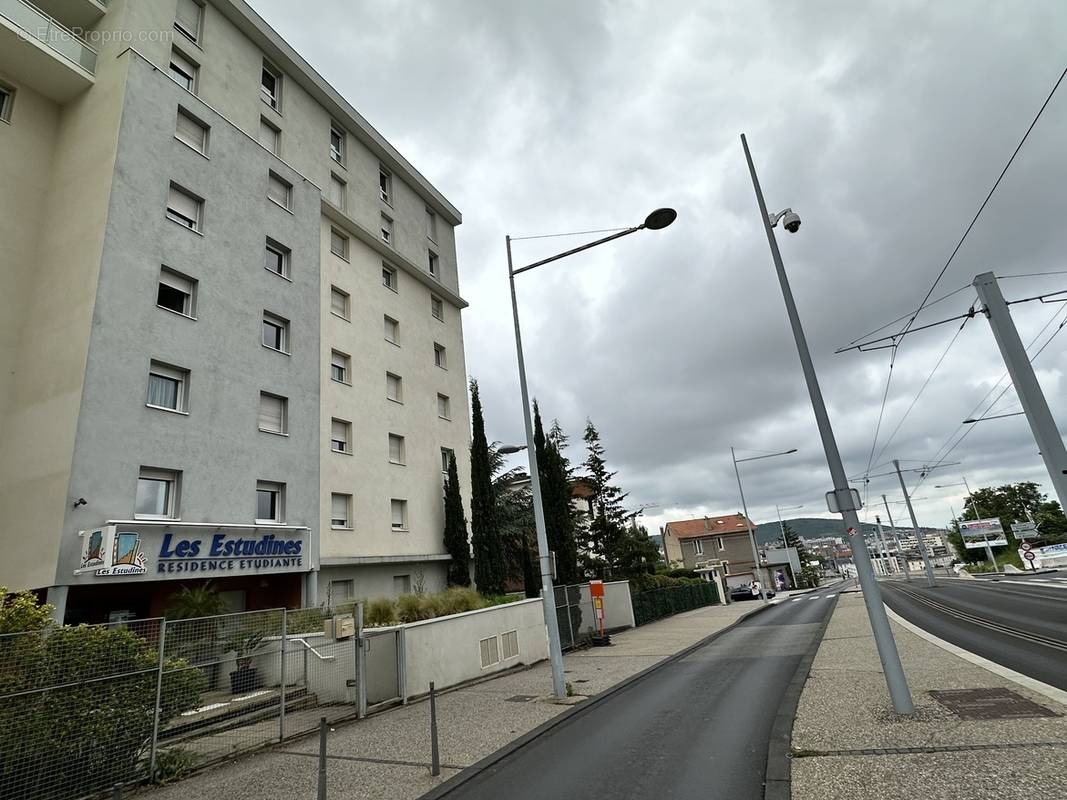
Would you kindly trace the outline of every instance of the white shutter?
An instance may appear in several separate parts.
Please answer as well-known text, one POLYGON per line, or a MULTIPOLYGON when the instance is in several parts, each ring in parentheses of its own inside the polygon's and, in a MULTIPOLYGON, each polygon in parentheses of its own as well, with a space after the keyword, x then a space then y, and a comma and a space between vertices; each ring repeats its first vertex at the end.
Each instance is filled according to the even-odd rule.
MULTIPOLYGON (((189 82, 195 85, 195 79, 197 72, 197 66, 175 50, 172 50, 170 61, 171 65, 186 76, 188 76, 189 82)), ((185 87, 192 90, 194 86, 185 87)))
POLYGON ((387 374, 387 398, 392 400, 399 401, 401 400, 401 379, 397 376, 391 374, 387 374))
POLYGON ((348 426, 343 421, 333 420, 331 437, 333 441, 344 443, 344 450, 348 450, 348 426))
POLYGON ((397 435, 389 434, 389 457, 391 462, 398 463, 402 463, 403 459, 403 438, 397 435))
POLYGON ((176 136, 181 140, 202 153, 206 150, 206 128, 183 112, 179 110, 177 115, 176 130, 176 136))
POLYGON ((331 289, 331 311, 343 317, 347 317, 347 295, 336 289, 331 289))
POLYGON ((391 501, 392 523, 392 527, 395 529, 404 527, 404 501, 395 499, 391 501))
POLYGON ((168 208, 185 218, 192 220, 198 225, 199 221, 199 211, 200 203, 196 199, 171 185, 168 200, 168 208))
POLYGON ((341 494, 331 494, 331 522, 339 527, 347 527, 349 523, 348 517, 349 513, 349 504, 347 495, 341 494))
POLYGON ((335 176, 331 176, 330 199, 334 205, 343 210, 345 207, 345 194, 346 184, 335 176))
POLYGON ((286 208, 289 208, 289 200, 290 186, 280 178, 272 174, 269 176, 268 197, 286 208))
POLYGON ((161 268, 159 283, 175 289, 187 295, 192 295, 193 283, 191 280, 179 275, 176 273, 165 268, 161 268))
POLYGON ((261 398, 258 422, 259 428, 266 431, 284 433, 285 399, 261 392, 261 398))
POLYGON ((193 0, 178 0, 175 20, 180 29, 195 41, 199 38, 200 18, 202 11, 201 6, 193 0))

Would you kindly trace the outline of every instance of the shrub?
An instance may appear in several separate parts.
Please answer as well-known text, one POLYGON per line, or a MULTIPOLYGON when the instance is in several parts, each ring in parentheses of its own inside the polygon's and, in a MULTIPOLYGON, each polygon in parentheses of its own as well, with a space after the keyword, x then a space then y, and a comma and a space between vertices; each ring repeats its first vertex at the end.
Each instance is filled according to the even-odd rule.
POLYGON ((37 598, 32 592, 26 590, 9 595, 6 587, 0 586, 0 635, 26 631, 35 631, 45 629, 55 624, 52 618, 54 607, 49 605, 38 605, 37 598))
POLYGON ((202 758, 198 753, 179 747, 175 747, 158 751, 156 757, 156 770, 154 781, 161 785, 179 780, 184 777, 198 765, 202 758))
POLYGON ((377 598, 366 604, 365 617, 365 624, 370 627, 394 625, 397 621, 397 610, 396 606, 392 600, 388 598, 377 598))
POLYGON ((485 607, 489 604, 474 590, 467 587, 451 587, 438 594, 435 599, 437 615, 441 616, 462 613, 485 607))
POLYGON ((397 616, 401 623, 410 623, 429 618, 433 616, 430 599, 427 595, 404 594, 399 596, 396 602, 397 616))

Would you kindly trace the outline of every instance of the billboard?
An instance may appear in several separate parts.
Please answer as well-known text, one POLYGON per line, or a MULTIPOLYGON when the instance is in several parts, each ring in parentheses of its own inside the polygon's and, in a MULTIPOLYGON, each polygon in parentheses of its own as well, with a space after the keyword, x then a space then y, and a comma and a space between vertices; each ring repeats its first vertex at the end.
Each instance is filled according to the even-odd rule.
POLYGON ((962 521, 958 524, 966 549, 984 548, 987 544, 992 547, 1000 547, 1007 546, 1006 535, 998 518, 962 521))

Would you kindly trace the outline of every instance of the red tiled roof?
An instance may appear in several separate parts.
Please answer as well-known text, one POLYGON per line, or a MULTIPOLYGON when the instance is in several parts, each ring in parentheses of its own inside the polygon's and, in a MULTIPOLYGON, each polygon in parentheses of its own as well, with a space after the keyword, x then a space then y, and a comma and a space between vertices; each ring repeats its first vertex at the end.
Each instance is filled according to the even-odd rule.
MULTIPOLYGON (((666 527, 670 533, 679 539, 698 538, 706 536, 712 536, 730 533, 747 532, 746 520, 743 514, 732 514, 671 522, 667 523, 666 527)), ((757 526, 749 520, 748 522, 754 530, 757 526)))

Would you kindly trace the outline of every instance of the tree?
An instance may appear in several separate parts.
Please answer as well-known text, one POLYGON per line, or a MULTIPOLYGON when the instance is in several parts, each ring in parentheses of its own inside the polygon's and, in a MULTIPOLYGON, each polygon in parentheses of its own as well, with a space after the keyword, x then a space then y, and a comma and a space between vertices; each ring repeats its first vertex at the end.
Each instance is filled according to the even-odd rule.
POLYGON ((659 548, 650 539, 646 527, 636 524, 636 515, 624 529, 617 543, 612 572, 615 577, 636 579, 643 575, 654 575, 662 557, 659 548))
POLYGON ((557 583, 564 585, 578 583, 582 578, 578 563, 578 549, 575 534, 577 526, 577 513, 572 503, 573 478, 569 462, 563 453, 567 443, 567 438, 556 420, 546 438, 537 401, 533 405, 534 409, 535 445, 537 458, 548 547, 555 554, 557 583))
POLYGON ((805 587, 817 587, 819 583, 819 573, 817 567, 810 566, 811 558, 802 539, 788 524, 783 524, 784 546, 795 548, 801 565, 801 572, 798 578, 805 583, 805 587))
POLYGON ((591 490, 592 517, 589 526, 585 557, 589 569, 604 578, 612 576, 614 567, 618 565, 622 540, 626 533, 627 516, 622 504, 627 495, 611 482, 616 473, 608 470, 598 430, 590 419, 587 424, 583 437, 587 447, 587 457, 583 465, 591 490))
POLYGON ((447 581, 449 586, 470 586, 470 577, 468 564, 470 545, 468 539, 467 521, 465 517, 460 490, 455 454, 449 456, 448 470, 444 488, 445 525, 443 535, 445 549, 451 557, 447 572, 447 581))
POLYGON ((959 522, 976 519, 976 514, 981 518, 999 518, 1004 529, 1008 543, 1007 552, 1012 555, 1019 545, 1009 526, 1016 521, 1024 521, 1031 517, 1037 524, 1040 534, 1039 543, 1050 544, 1067 541, 1067 520, 1058 502, 1048 501, 1047 496, 1039 491, 1039 485, 1033 482, 1021 483, 982 488, 973 492, 967 503, 967 513, 952 522, 949 539, 965 562, 983 562, 986 556, 984 547, 967 549, 959 532, 959 522))
POLYGON ((490 471, 499 533, 501 539, 506 576, 509 583, 517 582, 521 578, 526 588, 527 559, 530 547, 530 540, 534 538, 534 523, 531 488, 523 479, 524 474, 521 468, 506 469, 505 457, 499 452, 500 442, 493 442, 489 449, 490 471))
POLYGON ((490 462, 490 449, 485 433, 484 420, 477 381, 472 379, 470 383, 472 412, 471 473, 471 538, 475 564, 475 583, 480 592, 490 595, 503 593, 506 576, 506 564, 498 525, 490 462))

